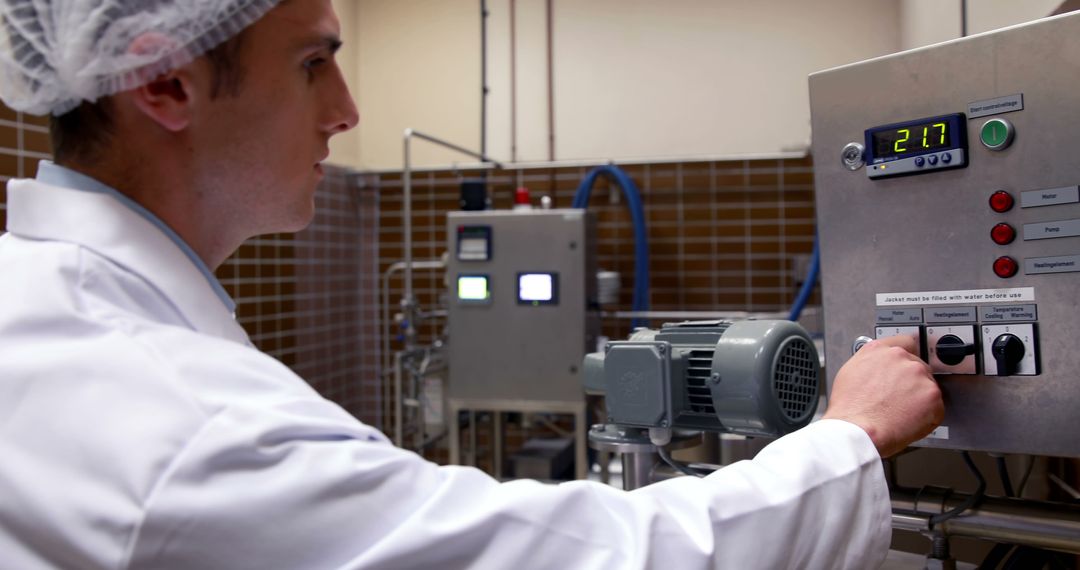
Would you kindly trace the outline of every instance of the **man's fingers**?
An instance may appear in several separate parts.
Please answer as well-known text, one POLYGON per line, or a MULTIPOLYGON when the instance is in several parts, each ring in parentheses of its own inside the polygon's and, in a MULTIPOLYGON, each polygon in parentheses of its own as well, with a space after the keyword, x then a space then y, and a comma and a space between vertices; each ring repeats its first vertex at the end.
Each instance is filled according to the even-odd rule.
POLYGON ((914 337, 907 335, 896 335, 882 338, 872 341, 864 349, 874 345, 883 346, 894 346, 903 348, 908 352, 914 355, 918 355, 919 349, 918 344, 914 337))

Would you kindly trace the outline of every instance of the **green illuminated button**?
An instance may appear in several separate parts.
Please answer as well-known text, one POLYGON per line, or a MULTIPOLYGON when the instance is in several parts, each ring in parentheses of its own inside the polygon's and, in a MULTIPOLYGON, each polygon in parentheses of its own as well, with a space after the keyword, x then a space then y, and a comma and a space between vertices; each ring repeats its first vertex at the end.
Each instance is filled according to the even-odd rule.
POLYGON ((1010 122, 1004 119, 996 118, 985 121, 981 128, 980 137, 982 144, 991 150, 998 151, 1005 149, 1011 144, 1014 136, 1014 129, 1010 122))

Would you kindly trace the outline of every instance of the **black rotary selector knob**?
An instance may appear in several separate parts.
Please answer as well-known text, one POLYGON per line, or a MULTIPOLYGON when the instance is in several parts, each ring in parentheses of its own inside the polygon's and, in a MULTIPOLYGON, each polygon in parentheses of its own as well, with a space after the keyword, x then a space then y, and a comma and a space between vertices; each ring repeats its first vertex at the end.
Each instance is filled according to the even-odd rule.
POLYGON ((947 334, 938 339, 936 346, 936 353, 939 360, 944 364, 952 366, 959 364, 968 356, 975 353, 975 344, 967 343, 957 335, 947 334))
POLYGON ((1025 354, 1025 347, 1023 342, 1015 335, 1006 333, 999 336, 993 341, 991 348, 991 354, 995 360, 997 365, 997 374, 1000 376, 1010 376, 1017 372, 1019 365, 1025 354))

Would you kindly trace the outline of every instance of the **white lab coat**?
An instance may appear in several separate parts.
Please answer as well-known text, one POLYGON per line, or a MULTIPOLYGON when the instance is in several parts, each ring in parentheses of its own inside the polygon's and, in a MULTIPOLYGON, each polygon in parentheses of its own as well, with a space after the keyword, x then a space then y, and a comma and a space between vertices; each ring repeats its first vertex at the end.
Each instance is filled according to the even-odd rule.
POLYGON ((280 362, 256 350, 199 271, 162 232, 109 196, 49 186, 35 181, 11 181, 8 192, 8 233, 0 244, 0 568, 227 568, 232 569, 403 568, 561 569, 570 568, 873 568, 884 559, 890 536, 890 505, 877 453, 863 430, 842 421, 822 421, 772 444, 754 460, 733 465, 703 479, 682 477, 629 493, 587 481, 552 486, 526 480, 500 484, 475 468, 438 466, 391 445, 384 436, 321 397, 280 362))

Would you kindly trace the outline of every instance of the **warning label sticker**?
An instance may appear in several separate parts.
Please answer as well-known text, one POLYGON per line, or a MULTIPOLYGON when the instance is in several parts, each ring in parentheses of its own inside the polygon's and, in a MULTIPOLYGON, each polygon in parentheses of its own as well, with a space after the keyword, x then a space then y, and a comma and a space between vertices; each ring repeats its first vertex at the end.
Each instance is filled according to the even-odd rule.
POLYGON ((1022 287, 1020 288, 990 289, 943 291, 916 292, 876 293, 876 305, 880 307, 887 306, 922 305, 942 305, 949 304, 972 303, 1011 302, 1029 302, 1035 300, 1034 287, 1022 287))

